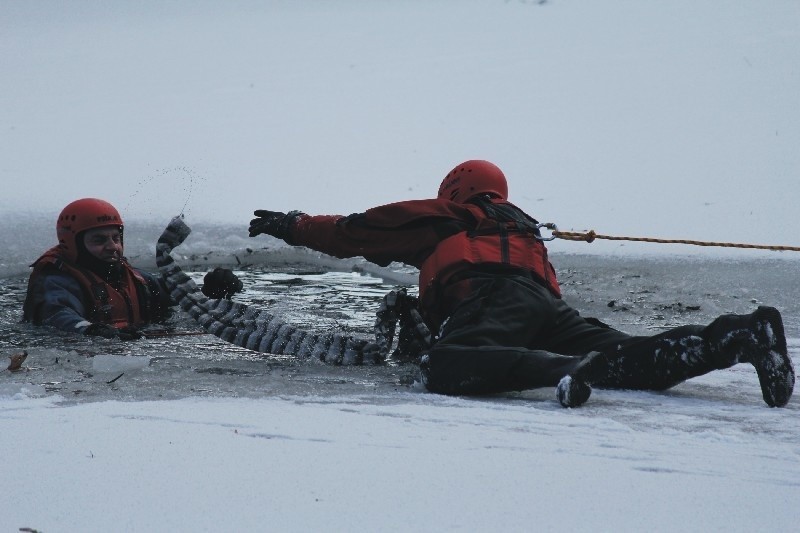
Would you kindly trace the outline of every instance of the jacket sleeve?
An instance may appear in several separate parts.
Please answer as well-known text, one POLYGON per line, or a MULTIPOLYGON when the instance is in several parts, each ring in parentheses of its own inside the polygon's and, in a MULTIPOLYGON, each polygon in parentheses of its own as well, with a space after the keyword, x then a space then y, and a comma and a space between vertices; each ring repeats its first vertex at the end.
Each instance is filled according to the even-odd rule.
POLYGON ((78 282, 68 275, 55 273, 47 276, 43 279, 43 301, 41 305, 40 315, 42 320, 42 324, 55 327, 61 330, 74 333, 83 333, 91 322, 85 318, 86 310, 82 300, 82 291, 78 282))
POLYGON ((463 217, 469 214, 465 211, 454 210, 443 202, 421 200, 395 203, 371 209, 364 213, 354 214, 346 217, 339 215, 301 216, 292 229, 293 244, 305 246, 321 252, 341 258, 360 256, 383 267, 396 260, 419 268, 442 239, 465 228, 463 217))

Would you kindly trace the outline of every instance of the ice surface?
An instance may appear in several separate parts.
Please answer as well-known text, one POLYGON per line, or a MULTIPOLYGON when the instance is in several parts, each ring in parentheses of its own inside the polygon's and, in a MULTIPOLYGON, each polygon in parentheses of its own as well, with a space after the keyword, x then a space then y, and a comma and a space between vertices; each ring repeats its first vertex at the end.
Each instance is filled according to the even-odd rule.
POLYGON ((140 370, 146 367, 150 364, 151 356, 116 355, 106 354, 93 355, 91 369, 96 372, 125 372, 129 371, 140 370))
POLYGON ((19 400, 27 398, 44 396, 46 394, 46 390, 44 386, 35 385, 24 383, 0 383, 0 399, 8 399, 19 400))
MULTIPOLYGON (((112 529, 121 515, 142 530, 197 530, 203 527, 253 529, 266 522, 280 530, 336 529, 425 529, 432 524, 447 528, 525 530, 534 521, 543 529, 594 530, 598 519, 632 532, 650 527, 655 518, 683 530, 724 526, 732 530, 756 530, 768 508, 771 524, 791 529, 799 518, 793 501, 800 492, 798 402, 794 398, 784 410, 765 407, 753 366, 743 364, 698 378, 663 393, 595 390, 583 408, 561 409, 551 389, 468 399, 442 397, 425 392, 414 365, 347 368, 255 354, 201 334, 127 342, 71 337, 11 321, 23 294, 24 278, 0 280, 0 312, 5 318, 0 354, 24 345, 29 353, 24 372, 0 373, 0 442, 20 447, 25 462, 6 462, 1 469, 9 492, 37 491, 61 495, 43 511, 37 497, 23 499, 0 517, 0 524, 53 529, 65 519, 97 531, 112 529), (151 361, 137 371, 98 369, 100 362, 151 361), (705 514, 675 515, 675 506, 690 508, 696 494, 705 494, 705 514), (447 492, 449 513, 441 514, 441 492, 447 492), (98 501, 96 492, 113 493, 113 498, 98 501), (560 512, 567 500, 579 509, 560 512), (121 506, 135 498, 143 507, 121 506), (493 509, 474 512, 489 502, 493 509)), ((694 262, 566 255, 555 257, 567 297, 578 308, 626 330, 648 334, 678 323, 703 323, 719 311, 742 312, 753 308, 750 291, 762 288, 764 300, 786 310, 790 355, 799 363, 798 301, 771 283, 787 282, 800 273, 783 262, 694 262), (684 282, 692 273, 703 294, 684 282)), ((386 286, 381 280, 353 272, 326 272, 311 263, 276 270, 275 264, 236 272, 246 281, 242 300, 267 306, 312 328, 338 327, 345 322, 367 334, 386 286)), ((191 333, 193 324, 178 316, 169 325, 178 332, 191 333)))

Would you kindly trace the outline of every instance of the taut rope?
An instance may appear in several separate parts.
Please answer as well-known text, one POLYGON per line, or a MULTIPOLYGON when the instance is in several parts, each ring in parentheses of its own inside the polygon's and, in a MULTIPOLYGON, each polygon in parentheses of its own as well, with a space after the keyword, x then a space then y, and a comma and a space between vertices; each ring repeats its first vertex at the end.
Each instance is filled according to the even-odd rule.
POLYGON ((584 241, 590 243, 597 239, 617 241, 629 241, 659 243, 674 244, 685 244, 710 247, 721 247, 770 250, 775 251, 800 251, 800 247, 796 246, 770 245, 736 243, 724 242, 715 242, 681 239, 665 239, 642 237, 614 236, 599 234, 592 230, 585 232, 576 232, 562 231, 558 230, 556 225, 552 223, 549 223, 540 225, 552 231, 552 238, 542 240, 551 240, 556 238, 575 241, 584 241))

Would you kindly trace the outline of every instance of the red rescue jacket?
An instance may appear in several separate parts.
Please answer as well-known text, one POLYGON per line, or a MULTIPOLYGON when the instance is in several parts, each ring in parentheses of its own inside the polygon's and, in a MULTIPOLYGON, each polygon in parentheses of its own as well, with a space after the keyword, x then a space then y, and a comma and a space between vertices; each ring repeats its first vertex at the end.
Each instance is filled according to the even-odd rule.
POLYGON ((455 274, 485 265, 505 267, 509 270, 524 271, 548 288, 556 297, 560 297, 560 290, 553 267, 549 263, 544 243, 536 239, 535 221, 507 201, 487 199, 485 208, 472 203, 462 204, 440 199, 404 201, 377 207, 347 217, 326 215, 316 216, 302 215, 292 229, 291 243, 305 246, 338 257, 361 256, 380 265, 386 265, 395 260, 420 268, 420 301, 423 313, 436 324, 437 308, 449 308, 453 302, 437 302, 439 291, 431 290, 452 280, 455 274), (520 228, 513 222, 494 220, 487 210, 512 212, 525 221, 520 228))
POLYGON ((557 281, 555 272, 547 257, 546 248, 534 235, 498 224, 496 228, 490 228, 486 230, 462 231, 442 241, 421 267, 419 280, 420 298, 424 301, 427 290, 437 285, 445 285, 451 276, 468 268, 483 265, 494 265, 524 270, 533 274, 557 297, 561 296, 560 287, 557 281))
POLYGON ((446 285, 453 276, 470 269, 482 270, 487 267, 505 272, 523 271, 544 285, 557 297, 562 296, 555 272, 547 257, 547 249, 539 238, 538 223, 508 201, 485 198, 477 202, 474 222, 465 229, 441 241, 420 268, 420 300, 424 305, 433 303, 434 298, 430 293, 446 285))
MULTIPOLYGON (((148 282, 123 259, 123 272, 119 288, 114 287, 99 276, 88 270, 65 260, 57 245, 43 254, 34 264, 29 283, 29 287, 41 286, 37 281, 40 276, 44 276, 48 270, 54 269, 68 274, 80 284, 84 297, 84 303, 88 314, 85 318, 92 322, 106 323, 118 328, 128 326, 138 326, 145 322, 145 312, 142 308, 138 291, 149 293, 148 282)), ((35 299, 30 296, 25 304, 33 303, 35 299)), ((26 315, 32 315, 32 310, 26 309, 26 315)))

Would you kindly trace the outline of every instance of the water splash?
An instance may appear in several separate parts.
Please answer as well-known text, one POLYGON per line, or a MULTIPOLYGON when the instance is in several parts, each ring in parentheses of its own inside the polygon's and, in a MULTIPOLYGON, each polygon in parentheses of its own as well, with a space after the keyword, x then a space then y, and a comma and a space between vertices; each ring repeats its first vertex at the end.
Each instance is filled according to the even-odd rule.
MULTIPOLYGON (((123 212, 129 212, 134 204, 141 205, 143 199, 151 188, 151 185, 155 184, 159 199, 170 199, 185 198, 179 212, 181 216, 187 215, 187 209, 199 184, 206 181, 206 177, 199 174, 195 169, 185 166, 177 166, 172 168, 158 169, 138 182, 136 188, 125 205, 123 212), (176 184, 182 189, 183 195, 176 191, 171 194, 169 186, 176 184)), ((174 214, 175 210, 170 208, 170 212, 174 214)), ((147 214, 153 216, 152 211, 147 214)))

